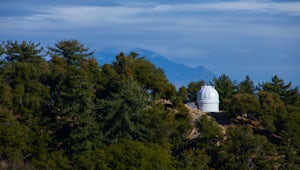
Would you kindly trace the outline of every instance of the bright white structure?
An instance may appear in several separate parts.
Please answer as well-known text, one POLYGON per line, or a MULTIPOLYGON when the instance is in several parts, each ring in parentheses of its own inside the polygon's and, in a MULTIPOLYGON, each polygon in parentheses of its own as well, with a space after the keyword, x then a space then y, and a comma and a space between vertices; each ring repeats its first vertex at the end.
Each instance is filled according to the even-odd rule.
POLYGON ((197 94, 197 101, 198 109, 199 109, 204 112, 219 112, 219 95, 217 91, 214 86, 202 86, 200 90, 197 94))

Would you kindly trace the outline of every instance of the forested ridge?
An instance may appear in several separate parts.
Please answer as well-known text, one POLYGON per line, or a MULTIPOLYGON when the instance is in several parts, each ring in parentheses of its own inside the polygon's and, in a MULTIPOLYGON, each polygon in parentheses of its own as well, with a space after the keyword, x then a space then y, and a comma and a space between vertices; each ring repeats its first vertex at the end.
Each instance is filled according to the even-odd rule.
POLYGON ((300 169, 300 98, 298 87, 293 87, 292 82, 287 83, 276 75, 272 77, 270 81, 254 85, 249 76, 240 82, 231 80, 226 74, 222 74, 211 82, 198 81, 189 83, 187 87, 182 87, 177 90, 166 78, 162 69, 156 67, 144 57, 134 52, 127 55, 121 52, 112 63, 108 64, 97 63, 91 50, 78 41, 72 40, 60 40, 52 46, 44 47, 39 43, 23 41, 3 41, 0 47, 0 169, 164 169, 168 170, 179 169, 300 169), (225 119, 221 122, 213 117, 204 115, 192 122, 186 102, 195 102, 197 92, 204 83, 215 86, 220 96, 220 108, 225 119), (190 138, 189 135, 195 126, 198 136, 190 138), (225 133, 220 126, 221 123, 226 128, 225 133))

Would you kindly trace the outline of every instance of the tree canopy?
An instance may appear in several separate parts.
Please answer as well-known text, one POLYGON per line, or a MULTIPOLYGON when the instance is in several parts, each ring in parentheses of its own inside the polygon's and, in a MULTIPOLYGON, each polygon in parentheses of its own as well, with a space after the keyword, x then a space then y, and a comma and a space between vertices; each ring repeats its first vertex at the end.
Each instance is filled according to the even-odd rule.
POLYGON ((149 61, 146 56, 141 56, 134 52, 127 54, 120 52, 112 63, 98 63, 92 51, 79 41, 71 39, 59 41, 55 44, 46 48, 39 43, 23 41, 5 41, 0 44, 0 169, 300 169, 300 136, 299 132, 300 124, 300 107, 298 87, 293 87, 291 82, 286 83, 276 75, 272 77, 270 82, 264 82, 255 87, 249 75, 239 83, 232 80, 227 74, 222 74, 211 82, 219 92, 222 112, 217 114, 222 115, 222 119, 229 120, 224 123, 216 115, 209 113, 201 113, 189 107, 186 102, 195 102, 197 93, 204 83, 201 79, 177 90, 173 84, 168 81, 162 69, 158 68, 149 61))

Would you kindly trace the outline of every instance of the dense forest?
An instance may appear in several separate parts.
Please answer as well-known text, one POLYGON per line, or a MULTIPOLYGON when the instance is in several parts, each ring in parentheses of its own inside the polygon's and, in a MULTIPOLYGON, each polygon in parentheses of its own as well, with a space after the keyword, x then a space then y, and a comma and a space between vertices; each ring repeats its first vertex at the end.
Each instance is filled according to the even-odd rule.
POLYGON ((286 83, 276 75, 268 82, 263 82, 255 86, 248 75, 242 82, 233 81, 224 73, 210 82, 200 81, 192 82, 186 87, 182 87, 177 90, 167 79, 162 69, 157 68, 144 57, 134 52, 127 55, 121 52, 112 63, 108 64, 97 63, 91 50, 78 41, 73 39, 58 41, 54 46, 44 47, 39 43, 23 41, 6 41, 1 43, 0 50, 0 169, 140 169, 189 169, 300 169, 300 98, 298 87, 293 87, 291 82, 286 83), (195 102, 197 92, 204 83, 215 86, 220 96, 220 108, 225 119, 221 122, 212 116, 206 115, 201 116, 192 122, 186 102, 195 102), (194 127, 198 135, 192 138, 188 136, 194 127))

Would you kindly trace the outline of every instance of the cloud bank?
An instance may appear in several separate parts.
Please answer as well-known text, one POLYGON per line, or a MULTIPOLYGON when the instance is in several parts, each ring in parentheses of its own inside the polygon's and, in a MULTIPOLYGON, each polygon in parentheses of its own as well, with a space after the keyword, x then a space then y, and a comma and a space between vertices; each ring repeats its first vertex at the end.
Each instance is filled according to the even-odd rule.
POLYGON ((153 50, 167 56, 171 59, 191 66, 204 65, 216 73, 228 73, 239 78, 247 74, 253 75, 258 74, 263 74, 269 77, 277 73, 284 75, 290 79, 297 79, 300 85, 300 77, 295 73, 300 71, 299 45, 300 41, 300 2, 290 1, 200 1, 195 0, 183 1, 167 1, 155 0, 144 2, 133 0, 125 2, 118 0, 84 1, 75 0, 72 4, 61 1, 42 2, 37 0, 22 1, 12 0, 0 2, 0 37, 7 39, 22 39, 41 41, 51 44, 60 39, 69 38, 76 38, 96 49, 107 46, 115 46, 127 48, 134 48, 138 47, 153 50))
MULTIPOLYGON (((140 3, 134 1, 131 3, 125 3, 117 5, 112 4, 111 6, 101 6, 93 5, 95 6, 77 5, 71 6, 67 5, 43 6, 39 5, 35 8, 34 4, 24 9, 31 15, 23 16, 12 16, 0 17, 0 20, 7 25, 11 25, 15 26, 15 22, 20 22, 25 26, 27 25, 36 27, 49 26, 44 22, 52 23, 59 22, 63 22, 73 25, 87 27, 98 26, 104 23, 125 23, 123 22, 132 23, 162 21, 167 18, 170 21, 175 22, 179 19, 185 19, 188 14, 192 19, 195 16, 210 12, 225 13, 248 13, 257 14, 274 15, 283 14, 293 16, 300 16, 300 2, 255 2, 242 2, 244 1, 236 2, 189 3, 174 4, 140 3)), ((59 24, 55 26, 61 25, 59 24)))

